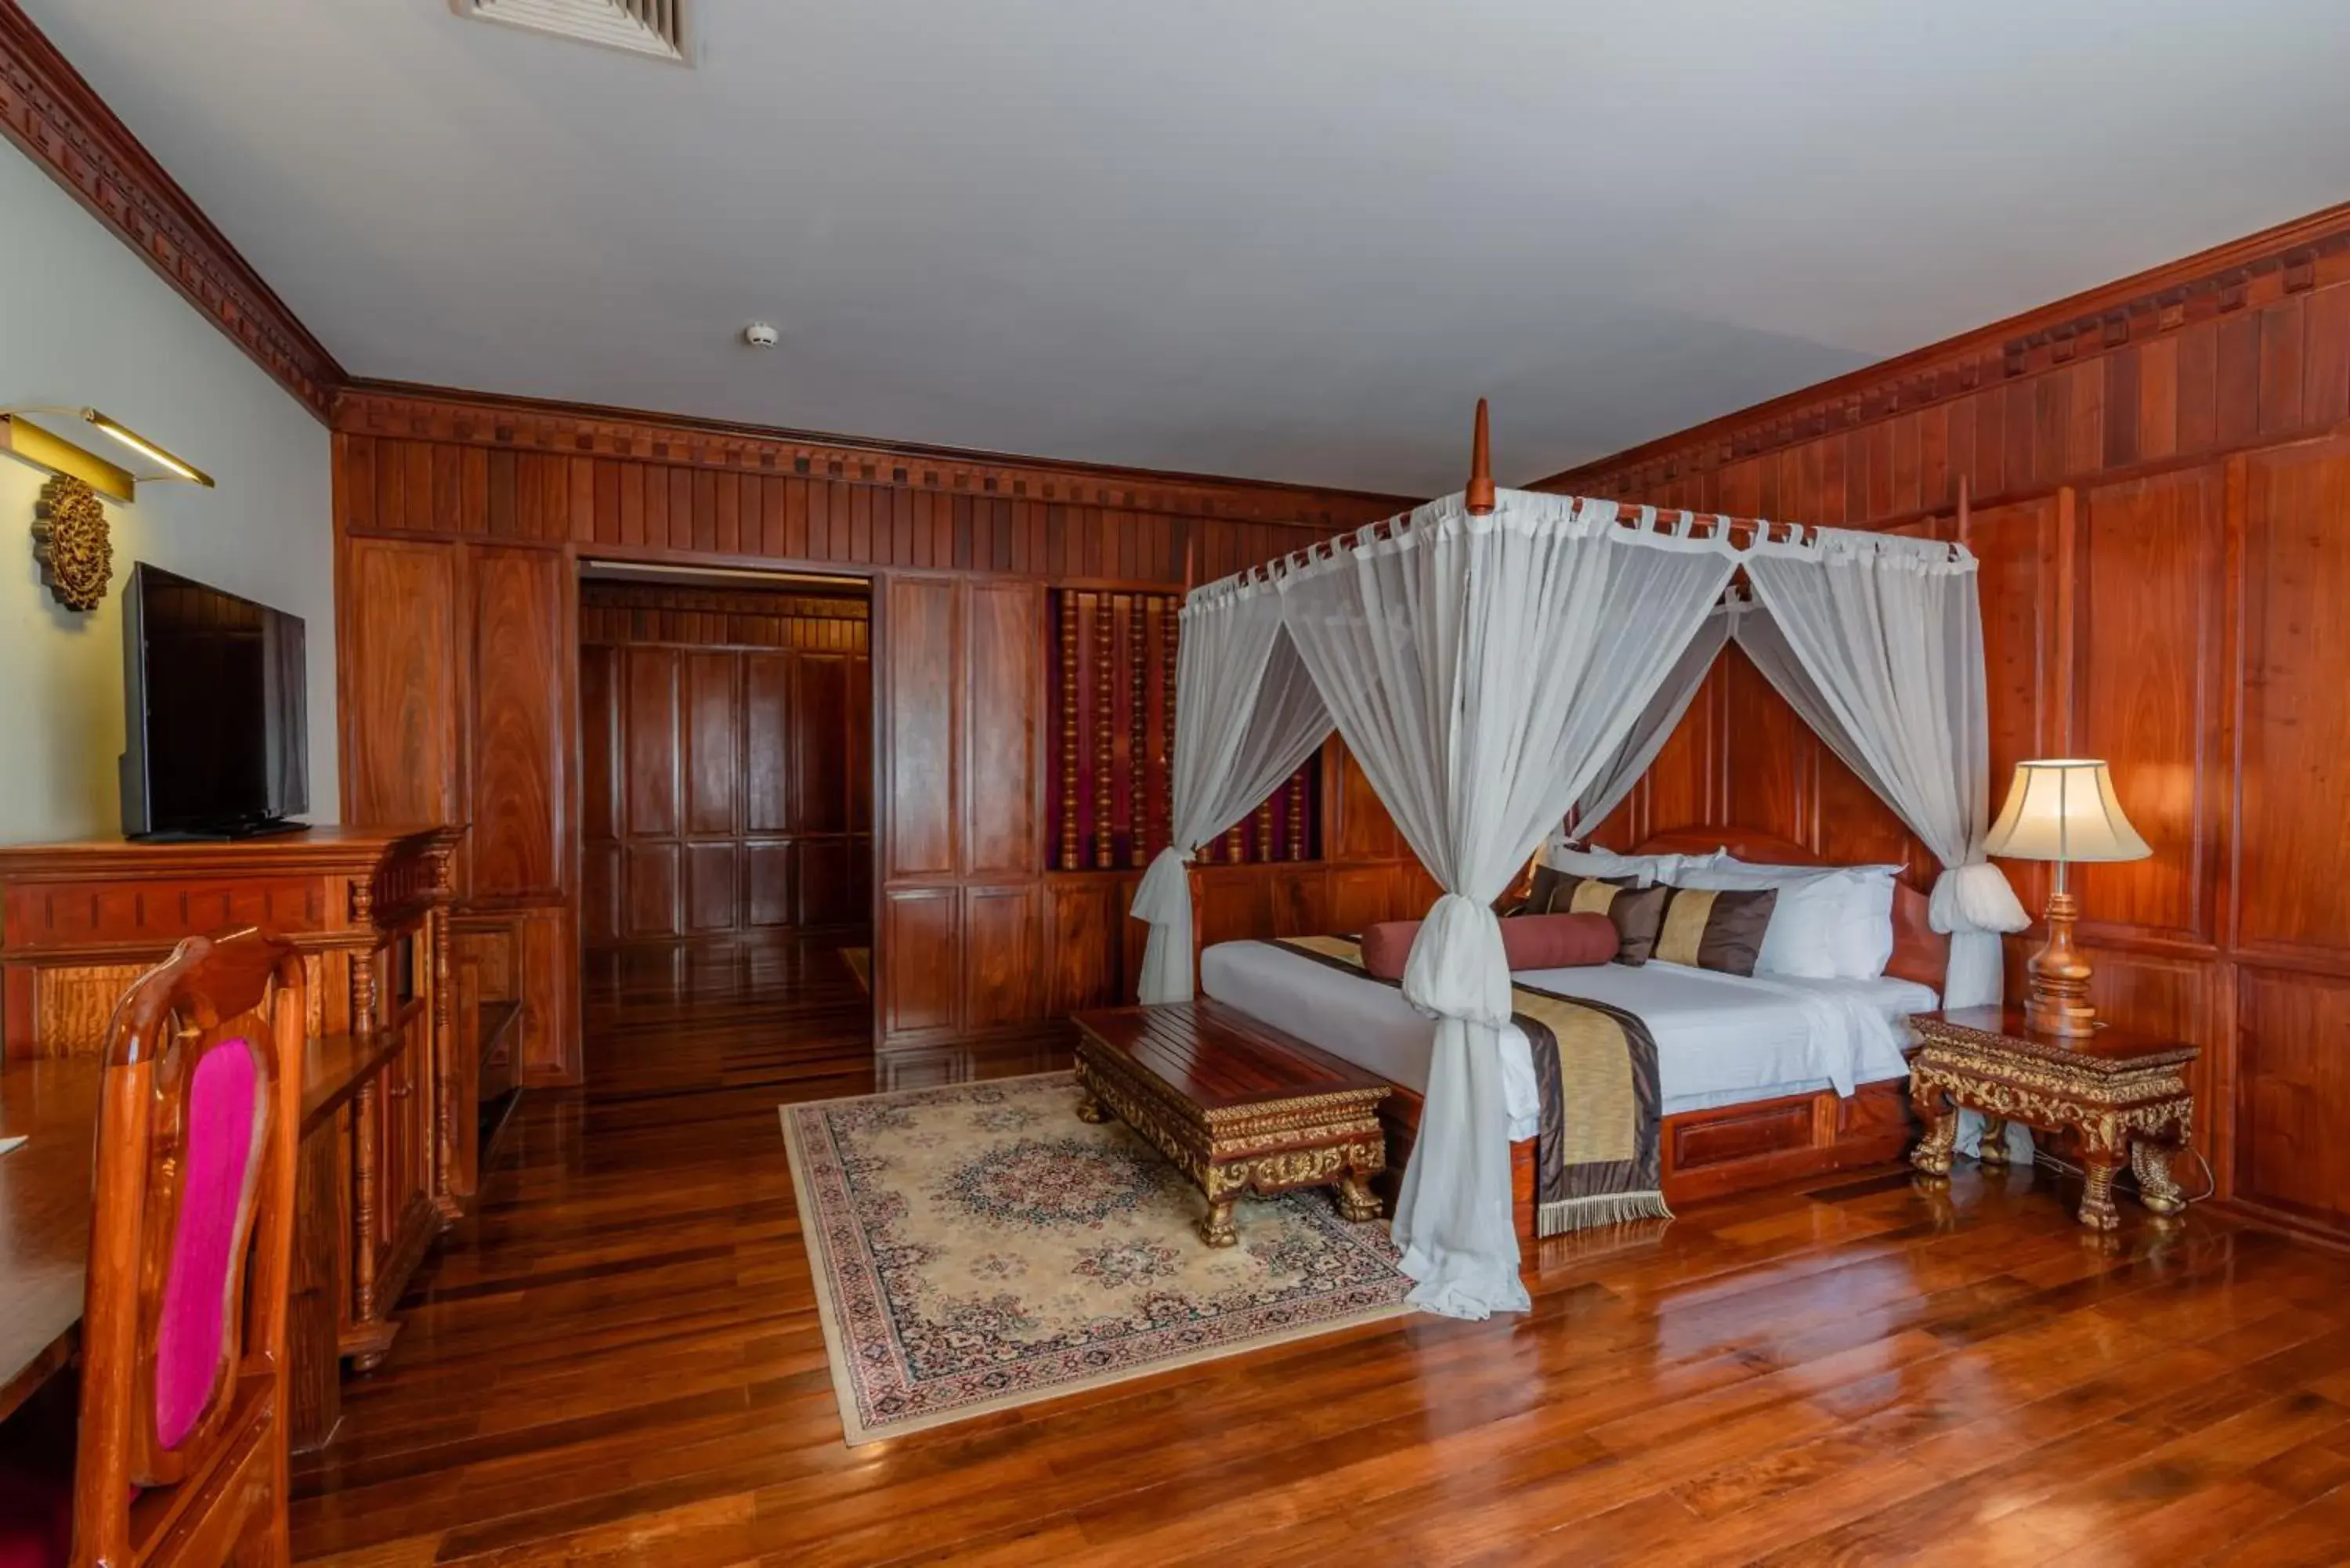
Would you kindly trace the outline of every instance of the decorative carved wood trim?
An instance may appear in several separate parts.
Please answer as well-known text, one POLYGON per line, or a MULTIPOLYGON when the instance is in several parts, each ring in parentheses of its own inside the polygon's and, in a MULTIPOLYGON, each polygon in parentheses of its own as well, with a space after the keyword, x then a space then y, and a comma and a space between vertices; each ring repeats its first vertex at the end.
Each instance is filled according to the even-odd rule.
POLYGON ((0 129, 290 392, 323 420, 346 376, 341 368, 14 0, 0 0, 0 129))
POLYGON ((2088 359, 2199 322, 2350 278, 2350 203, 2345 203, 1982 327, 1554 474, 1530 488, 1639 494, 1677 478, 1869 424, 2057 365, 2088 359))
POLYGON ((333 428, 353 434, 547 452, 567 458, 599 456, 680 465, 808 477, 1202 518, 1299 525, 1321 535, 1391 515, 1414 503, 1398 496, 1107 467, 898 443, 643 412, 363 380, 349 384, 335 402, 333 428))

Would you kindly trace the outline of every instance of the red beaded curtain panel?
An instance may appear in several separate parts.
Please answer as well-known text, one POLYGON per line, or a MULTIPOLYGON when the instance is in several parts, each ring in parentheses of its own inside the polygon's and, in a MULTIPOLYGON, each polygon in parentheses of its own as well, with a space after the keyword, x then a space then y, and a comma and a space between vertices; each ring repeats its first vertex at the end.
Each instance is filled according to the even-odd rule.
MULTIPOLYGON (((1048 751, 1049 867, 1055 870, 1129 869, 1145 867, 1171 836, 1171 763, 1180 595, 1067 590, 1050 594, 1053 742, 1048 751)), ((1321 857, 1319 755, 1285 781, 1262 806, 1200 852, 1203 863, 1241 864, 1310 861, 1321 857)))

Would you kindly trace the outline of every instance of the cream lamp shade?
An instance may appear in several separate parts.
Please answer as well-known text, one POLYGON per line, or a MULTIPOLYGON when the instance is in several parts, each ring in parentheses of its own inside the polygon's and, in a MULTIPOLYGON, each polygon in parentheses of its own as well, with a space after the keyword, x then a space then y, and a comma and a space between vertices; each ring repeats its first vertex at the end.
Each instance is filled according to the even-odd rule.
POLYGON ((1986 854, 2001 857, 2064 862, 2124 861, 2147 857, 2152 852, 2128 821, 2116 798, 2106 762, 2088 759, 2046 759, 2019 763, 2003 808, 1984 845, 1986 854))

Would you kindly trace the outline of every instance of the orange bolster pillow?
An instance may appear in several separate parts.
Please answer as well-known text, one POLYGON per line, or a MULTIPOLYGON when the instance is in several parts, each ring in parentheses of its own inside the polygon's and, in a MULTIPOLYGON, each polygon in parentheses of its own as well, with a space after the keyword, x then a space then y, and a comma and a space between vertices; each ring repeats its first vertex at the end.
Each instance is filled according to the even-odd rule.
MULTIPOLYGON (((1587 912, 1515 916, 1500 921, 1508 964, 1512 971, 1590 966, 1613 961, 1620 940, 1617 927, 1606 914, 1587 912)), ((1370 927, 1361 935, 1360 952, 1365 971, 1377 979, 1400 981, 1420 921, 1386 921, 1370 927)))

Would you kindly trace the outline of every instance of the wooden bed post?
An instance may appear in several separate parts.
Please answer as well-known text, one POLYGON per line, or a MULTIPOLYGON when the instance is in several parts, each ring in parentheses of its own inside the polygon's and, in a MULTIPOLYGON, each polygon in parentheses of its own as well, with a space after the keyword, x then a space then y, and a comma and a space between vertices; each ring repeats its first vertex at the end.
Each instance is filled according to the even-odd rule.
POLYGON ((1482 397, 1477 402, 1474 419, 1471 472, 1465 491, 1465 511, 1475 515, 1490 514, 1496 507, 1496 493, 1491 472, 1488 403, 1482 397))

